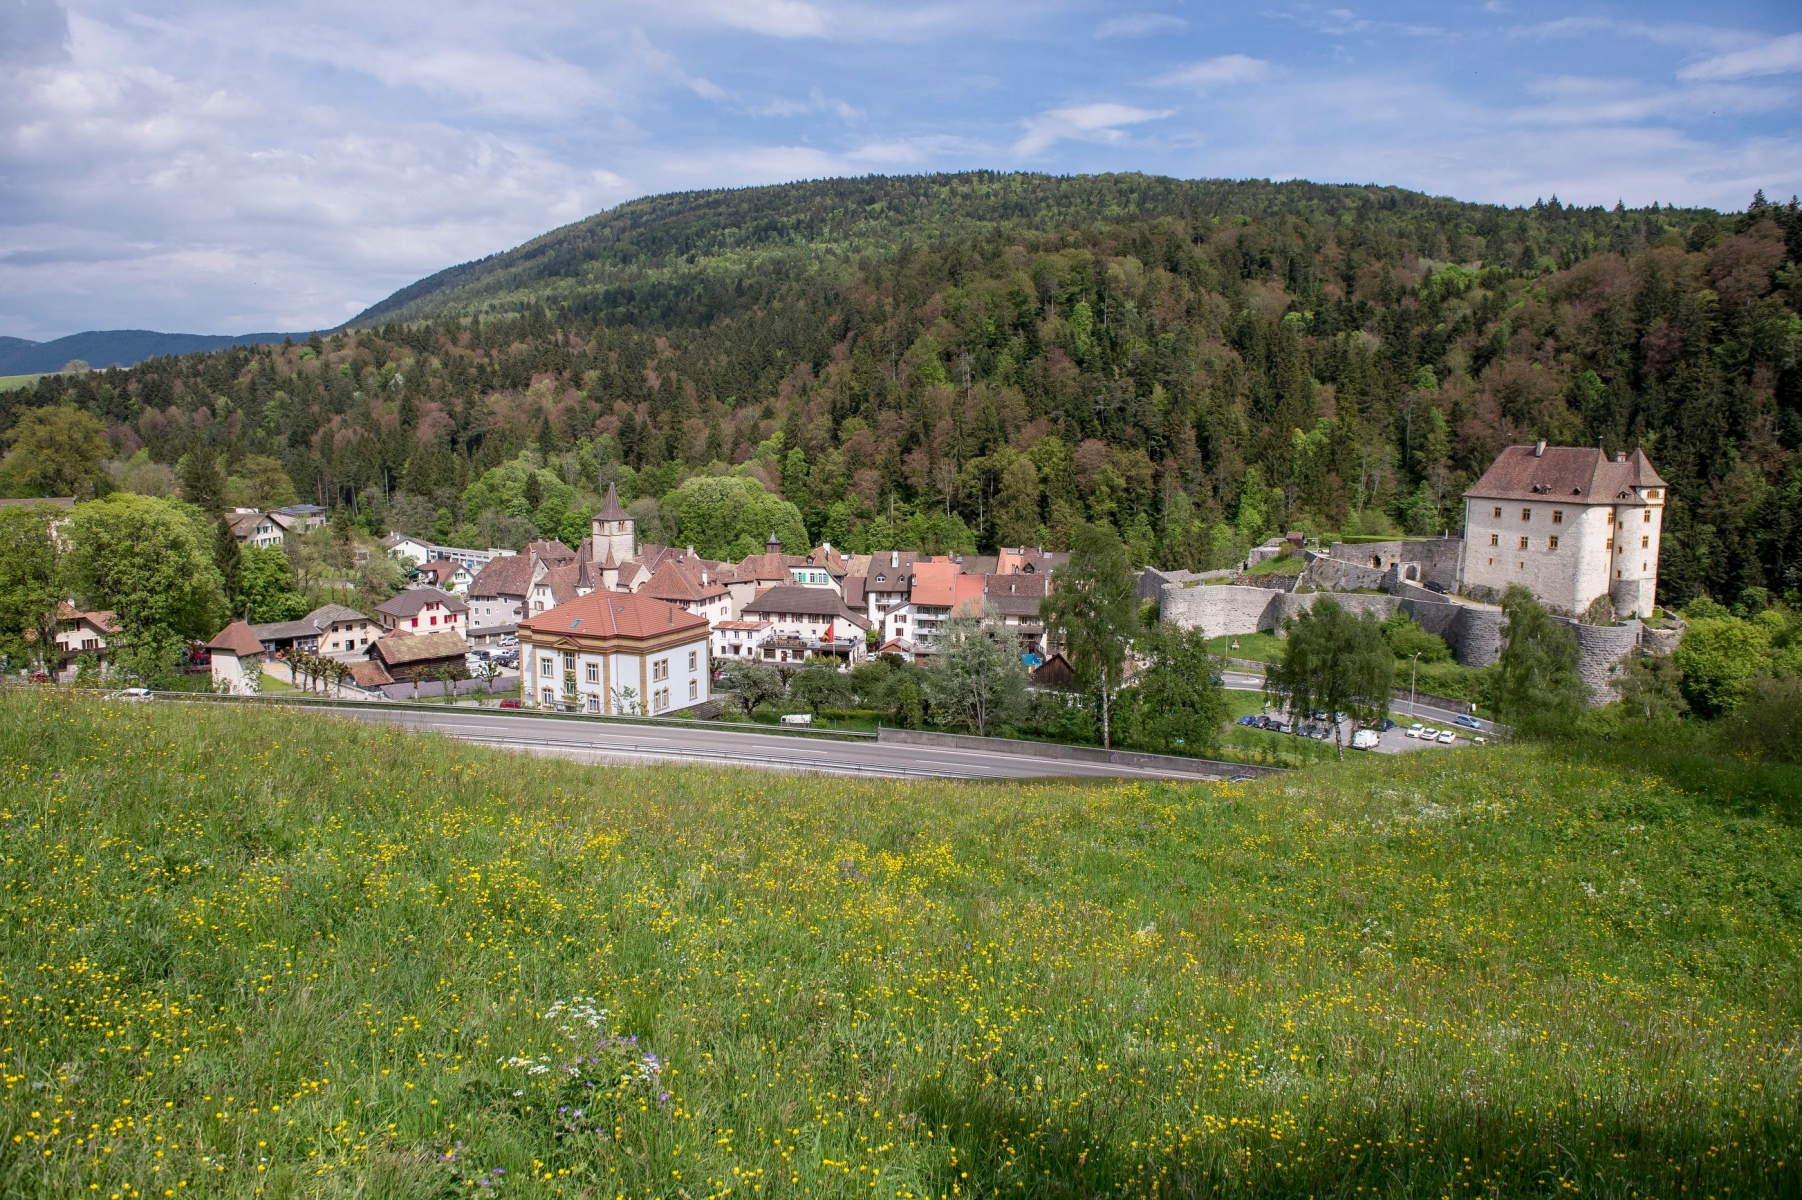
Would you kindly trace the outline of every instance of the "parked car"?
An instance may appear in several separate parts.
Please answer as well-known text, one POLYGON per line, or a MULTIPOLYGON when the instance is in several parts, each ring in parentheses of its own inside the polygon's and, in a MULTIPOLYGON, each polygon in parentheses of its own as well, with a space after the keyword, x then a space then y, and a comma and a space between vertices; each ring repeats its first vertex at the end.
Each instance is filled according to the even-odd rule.
POLYGON ((1416 723, 1409 726, 1405 732, 1404 736, 1417 739, 1422 737, 1425 732, 1425 726, 1419 723, 1416 723))
POLYGON ((1474 716, 1467 714, 1460 714, 1454 718, 1454 723, 1464 728, 1476 730, 1481 728, 1481 724, 1474 716))
POLYGON ((1374 750, 1378 747, 1380 740, 1378 732, 1373 729, 1360 729, 1354 732, 1352 740, 1352 748, 1362 750, 1374 750))
POLYGON ((149 689, 142 687, 128 687, 108 695, 107 699, 131 702, 147 702, 153 699, 153 694, 149 689))
POLYGON ((1397 728, 1396 724, 1392 719, 1384 718, 1378 722, 1377 729, 1380 732, 1387 732, 1397 728))
POLYGON ((1255 776, 1248 774, 1241 774, 1230 777, 1229 782, 1236 783, 1247 783, 1255 781, 1255 776))
POLYGON ((1236 724, 1240 726, 1257 726, 1261 720, 1257 714, 1246 714, 1238 719, 1236 724))
POLYGON ((1448 590, 1445 586, 1435 581, 1427 580, 1423 586, 1427 589, 1438 594, 1447 594, 1448 590))
POLYGON ((505 709, 517 709, 521 707, 521 701, 517 698, 504 698, 499 703, 499 707, 505 709))
POLYGON ((1438 736, 1437 741, 1441 744, 1451 745, 1456 743, 1456 736, 1454 732, 1450 730, 1446 730, 1441 732, 1438 736))

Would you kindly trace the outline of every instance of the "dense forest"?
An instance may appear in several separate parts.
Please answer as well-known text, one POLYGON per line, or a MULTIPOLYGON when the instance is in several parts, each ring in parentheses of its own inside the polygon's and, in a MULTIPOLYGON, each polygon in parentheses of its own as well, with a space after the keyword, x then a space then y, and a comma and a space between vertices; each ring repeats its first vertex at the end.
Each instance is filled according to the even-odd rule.
MULTIPOLYGON (((31 409, 73 405, 101 423, 110 463, 90 486, 156 493, 176 490, 186 456, 217 457, 240 504, 311 500, 341 508, 372 534, 398 529, 459 544, 520 544, 538 534, 578 538, 607 484, 616 482, 652 540, 681 541, 684 483, 729 474, 760 484, 788 519, 781 536, 862 549, 1062 545, 1079 518, 1113 522, 1140 561, 1197 568, 1236 562, 1248 544, 1278 529, 1361 535, 1458 531, 1462 490, 1512 441, 1643 447, 1673 486, 1659 584, 1667 602, 1802 587, 1802 210, 1755 197, 1746 211, 1470 205, 1387 188, 978 173, 846 180, 652 197, 408 287, 338 331, 291 343, 151 360, 129 369, 54 376, 0 396, 0 430, 13 430, 31 409)), ((14 451, 3 482, 16 494, 47 485, 14 451)))

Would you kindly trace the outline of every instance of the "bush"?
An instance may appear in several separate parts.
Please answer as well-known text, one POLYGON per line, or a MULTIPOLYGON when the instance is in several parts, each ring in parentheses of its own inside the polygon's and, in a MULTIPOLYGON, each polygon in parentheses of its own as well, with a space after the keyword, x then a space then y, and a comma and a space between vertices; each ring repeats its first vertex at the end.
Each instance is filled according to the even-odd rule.
POLYGON ((1793 676, 1779 677, 1767 675, 1758 678, 1749 686, 1746 697, 1720 726, 1720 736, 1724 744, 1737 754, 1769 762, 1802 763, 1802 677, 1793 676))
POLYGON ((1418 652, 1422 664, 1448 662, 1453 657, 1444 639, 1428 632, 1407 614, 1399 611, 1382 624, 1383 635, 1398 660, 1410 658, 1418 652))

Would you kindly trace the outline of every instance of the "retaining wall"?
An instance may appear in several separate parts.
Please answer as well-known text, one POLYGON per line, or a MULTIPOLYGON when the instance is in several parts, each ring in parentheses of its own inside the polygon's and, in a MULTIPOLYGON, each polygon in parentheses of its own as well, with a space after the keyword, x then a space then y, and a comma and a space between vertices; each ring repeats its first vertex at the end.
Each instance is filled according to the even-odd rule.
POLYGON ((1577 671, 1590 692, 1592 703, 1608 703, 1620 699, 1613 675, 1614 668, 1621 659, 1638 647, 1643 630, 1639 622, 1634 621, 1618 626, 1596 626, 1567 622, 1575 634, 1579 659, 1577 671))

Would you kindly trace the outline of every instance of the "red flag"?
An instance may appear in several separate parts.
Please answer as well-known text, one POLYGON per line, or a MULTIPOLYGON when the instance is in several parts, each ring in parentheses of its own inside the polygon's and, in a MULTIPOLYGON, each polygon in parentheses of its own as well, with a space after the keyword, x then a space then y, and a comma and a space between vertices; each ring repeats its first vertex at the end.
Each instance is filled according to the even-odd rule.
POLYGON ((824 640, 829 643, 834 641, 833 630, 833 623, 829 622, 824 635, 824 640))

